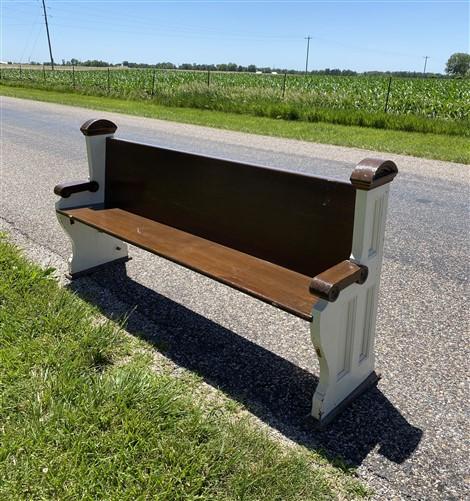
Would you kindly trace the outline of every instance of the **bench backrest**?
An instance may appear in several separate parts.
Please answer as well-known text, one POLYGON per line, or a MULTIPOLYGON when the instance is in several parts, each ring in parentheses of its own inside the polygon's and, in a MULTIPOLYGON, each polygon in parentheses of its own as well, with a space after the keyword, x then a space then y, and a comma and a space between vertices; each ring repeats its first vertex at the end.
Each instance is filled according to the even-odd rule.
POLYGON ((183 152, 108 137, 106 148, 106 173, 105 204, 107 208, 116 207, 189 232, 307 275, 314 276, 350 256, 351 250, 355 202, 355 189, 351 184, 317 177, 183 152))

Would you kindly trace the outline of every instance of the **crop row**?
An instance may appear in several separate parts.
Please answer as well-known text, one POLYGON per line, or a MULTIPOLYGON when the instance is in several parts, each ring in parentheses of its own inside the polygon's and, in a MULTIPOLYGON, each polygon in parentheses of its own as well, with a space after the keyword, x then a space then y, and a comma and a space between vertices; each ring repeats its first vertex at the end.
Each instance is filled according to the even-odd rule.
POLYGON ((470 120, 470 80, 440 79, 394 78, 390 83, 388 77, 278 75, 239 73, 198 72, 162 70, 70 70, 48 71, 17 69, 2 69, 1 78, 6 81, 20 81, 56 88, 72 88, 86 92, 133 98, 154 99, 165 104, 190 105, 193 101, 195 106, 216 109, 224 103, 223 108, 249 105, 255 108, 257 104, 263 105, 267 102, 288 103, 311 110, 317 108, 343 110, 359 110, 363 112, 385 112, 397 115, 410 115, 451 120, 470 120))

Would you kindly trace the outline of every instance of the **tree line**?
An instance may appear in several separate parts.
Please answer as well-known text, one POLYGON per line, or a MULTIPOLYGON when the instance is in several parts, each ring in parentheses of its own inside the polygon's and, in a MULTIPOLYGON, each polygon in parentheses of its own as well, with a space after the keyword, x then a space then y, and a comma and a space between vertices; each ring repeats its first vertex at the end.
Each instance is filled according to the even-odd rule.
MULTIPOLYGON (((87 60, 83 61, 73 58, 69 60, 62 59, 62 65, 72 66, 70 65, 89 67, 115 67, 138 68, 150 68, 176 70, 205 71, 242 72, 255 73, 304 74, 305 71, 283 68, 259 67, 253 64, 245 66, 234 63, 208 64, 186 63, 176 65, 170 62, 160 62, 155 64, 141 63, 125 61, 115 64, 100 60, 87 60)), ((413 71, 370 71, 359 73, 353 70, 347 69, 343 70, 336 68, 333 69, 327 68, 322 70, 314 70, 308 71, 309 75, 353 76, 358 75, 374 76, 381 75, 399 77, 442 77, 443 75, 439 73, 426 73, 413 71)), ((462 53, 456 53, 451 55, 446 64, 446 72, 449 76, 460 77, 470 76, 470 54, 462 53)), ((51 62, 39 63, 35 61, 28 63, 34 65, 44 64, 48 65, 51 62)))
MULTIPOLYGON (((283 68, 271 67, 260 67, 253 64, 245 66, 234 63, 208 64, 184 63, 179 65, 169 62, 161 62, 153 64, 125 61, 115 64, 100 60, 91 60, 81 61, 74 58, 69 61, 62 60, 62 65, 71 65, 91 67, 118 67, 148 69, 162 69, 175 70, 198 71, 210 71, 233 72, 255 73, 302 74, 306 71, 283 68)), ((373 76, 382 75, 398 77, 419 77, 425 75, 421 72, 401 71, 374 71, 358 72, 348 69, 327 68, 320 70, 313 70, 307 71, 309 75, 353 76, 360 75, 373 76)), ((441 77, 444 75, 437 73, 426 73, 428 77, 441 77)))

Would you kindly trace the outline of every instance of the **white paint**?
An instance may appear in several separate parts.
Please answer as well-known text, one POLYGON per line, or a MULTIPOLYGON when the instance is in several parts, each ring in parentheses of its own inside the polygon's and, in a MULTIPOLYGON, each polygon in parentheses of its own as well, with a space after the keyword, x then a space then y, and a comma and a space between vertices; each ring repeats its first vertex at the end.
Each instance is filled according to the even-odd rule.
POLYGON ((72 243, 72 254, 68 261, 69 273, 72 275, 121 258, 126 258, 128 254, 127 244, 118 239, 75 220, 72 222, 71 218, 62 214, 56 213, 60 224, 69 237, 72 243))
POLYGON ((104 203, 105 177, 106 137, 113 137, 113 134, 105 134, 107 135, 85 136, 88 161, 89 173, 88 180, 98 182, 99 188, 97 192, 91 192, 87 191, 73 194, 67 198, 60 198, 55 205, 56 209, 65 209, 74 207, 87 206, 104 203))
MULTIPOLYGON (((72 275, 114 260, 127 257, 128 253, 127 244, 122 241, 75 220, 72 225, 70 218, 56 212, 59 223, 70 238, 72 245, 72 254, 68 261, 70 274, 72 275)), ((67 198, 60 198, 55 205, 56 210, 85 206, 87 207, 104 203, 105 173, 106 138, 114 136, 111 133, 106 135, 86 136, 86 143, 89 171, 89 180, 97 181, 99 185, 98 191, 93 193, 88 191, 73 194, 67 198)))
POLYGON ((352 250, 351 259, 368 267, 369 274, 366 282, 362 285, 354 284, 342 291, 337 301, 332 303, 321 299, 314 307, 311 328, 311 338, 318 356, 320 365, 320 379, 313 398, 312 415, 320 421, 324 419, 368 377, 375 370, 375 329, 377 310, 377 299, 382 261, 385 226, 388 203, 389 184, 370 190, 356 190, 356 201, 352 250))

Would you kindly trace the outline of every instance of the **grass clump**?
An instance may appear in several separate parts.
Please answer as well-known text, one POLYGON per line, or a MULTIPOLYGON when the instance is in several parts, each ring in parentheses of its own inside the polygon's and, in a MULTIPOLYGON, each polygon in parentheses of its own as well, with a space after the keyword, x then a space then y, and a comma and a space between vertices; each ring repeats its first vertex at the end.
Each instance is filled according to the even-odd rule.
POLYGON ((44 270, 27 262, 3 236, 0 243, 0 499, 75 499, 242 500, 317 500, 362 497, 368 492, 348 471, 336 468, 319 454, 299 447, 283 446, 237 413, 238 405, 206 403, 194 397, 195 378, 176 378, 166 371, 153 372, 150 367, 150 348, 128 336, 110 321, 97 321, 97 311, 67 290, 59 288, 50 269, 44 270))

